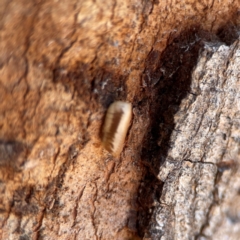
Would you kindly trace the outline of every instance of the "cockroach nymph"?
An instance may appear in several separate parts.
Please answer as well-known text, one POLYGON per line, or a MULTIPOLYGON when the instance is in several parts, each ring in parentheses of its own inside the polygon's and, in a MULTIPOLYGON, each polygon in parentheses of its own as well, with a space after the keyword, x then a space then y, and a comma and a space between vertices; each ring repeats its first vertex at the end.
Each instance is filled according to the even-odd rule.
POLYGON ((121 101, 116 101, 111 104, 108 109, 105 118, 104 124, 102 130, 102 139, 103 145, 107 151, 108 151, 114 156, 119 156, 122 151, 124 144, 125 139, 129 128, 132 117, 132 104, 130 103, 125 102, 121 101))

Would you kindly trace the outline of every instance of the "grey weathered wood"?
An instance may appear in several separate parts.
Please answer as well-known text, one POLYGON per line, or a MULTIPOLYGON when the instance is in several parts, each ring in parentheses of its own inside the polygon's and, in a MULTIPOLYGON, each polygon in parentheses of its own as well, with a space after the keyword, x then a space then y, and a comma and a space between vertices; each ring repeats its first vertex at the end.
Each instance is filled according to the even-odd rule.
POLYGON ((239 203, 240 173, 238 166, 240 160, 240 42, 236 41, 232 46, 227 46, 221 43, 205 43, 204 49, 200 55, 197 65, 192 74, 191 90, 185 99, 181 102, 180 109, 175 116, 175 128, 171 137, 172 145, 169 150, 164 164, 160 168, 158 176, 159 180, 164 182, 163 192, 154 210, 149 228, 150 235, 146 234, 145 239, 162 239, 166 240, 177 239, 225 239, 238 240, 240 235, 240 207, 239 203))

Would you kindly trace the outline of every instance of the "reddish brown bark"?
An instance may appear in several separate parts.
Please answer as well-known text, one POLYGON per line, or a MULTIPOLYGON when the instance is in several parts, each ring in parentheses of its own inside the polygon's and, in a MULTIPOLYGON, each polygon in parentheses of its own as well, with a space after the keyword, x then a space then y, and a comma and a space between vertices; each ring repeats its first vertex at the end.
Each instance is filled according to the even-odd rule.
MULTIPOLYGON (((192 82, 191 73, 196 64, 205 41, 230 45, 238 38, 239 14, 239 1, 172 1, 145 1, 94 2, 86 1, 26 1, 3 1, 0 5, 0 27, 1 31, 0 54, 0 215, 0 235, 2 239, 128 239, 142 237, 156 239, 168 235, 169 228, 161 232, 154 229, 151 220, 156 212, 165 188, 170 183, 158 177, 159 171, 163 171, 166 155, 171 145, 169 141, 174 129, 174 122, 182 100, 186 97, 192 82), (103 149, 99 136, 103 118, 107 108, 113 100, 122 100, 132 102, 134 116, 124 150, 120 158, 114 158, 103 149)), ((190 161, 184 161, 182 157, 178 168, 191 166, 197 172, 201 164, 190 161)), ((161 206, 166 216, 174 217, 170 206, 161 206)), ((211 179, 216 177, 216 168, 214 164, 211 179)), ((178 236, 179 232, 173 232, 174 236, 178 236)))

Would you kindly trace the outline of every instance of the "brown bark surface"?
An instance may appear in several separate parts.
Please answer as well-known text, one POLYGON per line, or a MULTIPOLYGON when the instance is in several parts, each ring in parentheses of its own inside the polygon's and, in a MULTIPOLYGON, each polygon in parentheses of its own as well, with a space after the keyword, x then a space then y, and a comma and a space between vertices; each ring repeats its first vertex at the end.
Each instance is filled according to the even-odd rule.
POLYGON ((240 175, 238 170, 240 133, 239 76, 239 1, 233 1, 95 1, 49 1, 5 0, 0 3, 0 239, 165 239, 223 239, 227 236, 237 240, 240 233, 239 204, 240 175), (132 102, 134 115, 123 153, 119 158, 114 158, 102 147, 99 135, 106 109, 115 99, 132 102))

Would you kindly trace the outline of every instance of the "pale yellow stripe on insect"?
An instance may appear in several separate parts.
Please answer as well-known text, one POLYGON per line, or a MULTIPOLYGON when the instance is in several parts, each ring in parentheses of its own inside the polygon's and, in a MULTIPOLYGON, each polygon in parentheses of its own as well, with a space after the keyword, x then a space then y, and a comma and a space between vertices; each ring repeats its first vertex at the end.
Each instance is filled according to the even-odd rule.
POLYGON ((122 151, 127 133, 129 128, 132 117, 132 104, 130 103, 125 102, 121 101, 117 101, 113 103, 112 103, 108 109, 106 114, 105 121, 103 126, 102 137, 103 146, 113 155, 115 156, 119 156, 122 151))

